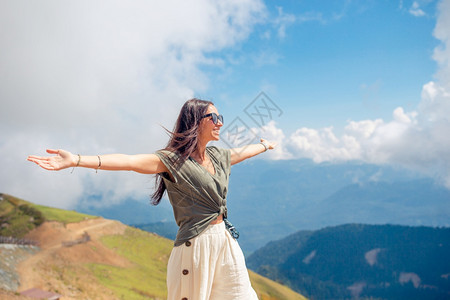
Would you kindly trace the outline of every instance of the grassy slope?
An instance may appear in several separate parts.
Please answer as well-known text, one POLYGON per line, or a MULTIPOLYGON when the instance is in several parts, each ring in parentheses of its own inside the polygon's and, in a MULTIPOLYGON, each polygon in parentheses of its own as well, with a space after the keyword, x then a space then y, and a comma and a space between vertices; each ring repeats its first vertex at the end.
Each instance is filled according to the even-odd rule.
MULTIPOLYGON (((5 215, 13 211, 15 207, 22 205, 27 205, 36 209, 41 212, 44 217, 46 221, 55 221, 65 223, 65 224, 70 223, 79 222, 86 219, 92 218, 96 218, 98 217, 72 211, 49 207, 32 203, 6 194, 0 194, 3 201, 0 201, 0 216, 5 215)), ((23 222, 22 218, 18 218, 17 222, 23 222)))
MULTIPOLYGON (((167 239, 133 228, 128 228, 124 235, 120 235, 106 236, 102 238, 102 242, 109 247, 132 262, 134 267, 126 269, 104 265, 91 265, 90 268, 101 282, 114 291, 120 297, 124 299, 148 299, 148 297, 155 299, 162 298, 166 298, 167 294, 166 289, 165 278, 167 262, 172 248, 173 242, 167 239)), ((250 271, 250 276, 253 286, 262 300, 277 299, 306 299, 284 286, 250 271)))
POLYGON ((290 299, 291 300, 306 300, 307 298, 295 292, 286 286, 271 280, 258 274, 253 272, 254 271, 249 271, 250 278, 253 287, 257 293, 260 300, 290 299))
POLYGON ((43 223, 44 219, 42 214, 39 210, 35 208, 29 203, 20 199, 4 194, 0 194, 0 236, 6 236, 10 237, 21 238, 31 230, 43 223))
POLYGON ((134 228, 128 227, 124 235, 116 235, 104 236, 101 240, 103 244, 110 248, 115 250, 118 254, 126 258, 132 263, 132 267, 126 268, 122 268, 113 266, 96 264, 91 264, 90 268, 100 282, 115 292, 116 295, 122 299, 153 299, 166 298, 167 294, 165 280, 167 262, 172 246, 172 241, 134 228))
MULTIPOLYGON (((96 278, 100 284, 108 288, 120 299, 166 299, 167 293, 165 280, 167 262, 173 245, 173 241, 129 226, 123 235, 113 235, 103 236, 100 240, 103 244, 131 262, 131 267, 124 268, 103 264, 90 263, 83 266, 76 266, 68 267, 50 266, 56 273, 61 272, 60 277, 67 279, 68 274, 64 270, 69 267, 72 284, 80 277, 76 273, 88 272, 96 278)), ((250 271, 252 284, 261 300, 278 299, 306 299, 288 288, 250 271)), ((88 218, 96 218, 96 217, 65 210, 38 205, 6 195, 2 197, 14 201, 16 205, 27 204, 41 211, 46 220, 61 222, 65 224, 82 221, 88 218)), ((0 207, 0 211, 10 209, 9 206, 0 207)))
POLYGON ((77 211, 72 211, 55 208, 34 204, 31 205, 40 211, 41 211, 47 221, 55 221, 60 222, 65 224, 72 223, 80 222, 80 221, 88 219, 97 218, 97 216, 93 216, 76 212, 77 211))

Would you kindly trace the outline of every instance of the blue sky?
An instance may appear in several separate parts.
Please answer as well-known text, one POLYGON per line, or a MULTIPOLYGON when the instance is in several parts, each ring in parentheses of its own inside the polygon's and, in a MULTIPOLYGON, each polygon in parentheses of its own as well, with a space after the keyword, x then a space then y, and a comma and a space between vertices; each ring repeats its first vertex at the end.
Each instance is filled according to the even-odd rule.
POLYGON ((435 178, 437 183, 450 187, 450 31, 450 0, 384 1, 273 1, 251 0, 219 1, 202 0, 182 1, 177 0, 159 1, 84 0, 74 1, 46 0, 5 0, 0 3, 0 139, 0 191, 43 204, 55 205, 53 195, 58 195, 58 207, 74 207, 81 198, 93 195, 100 199, 99 205, 123 201, 127 198, 146 199, 153 185, 149 177, 123 172, 93 172, 86 170, 47 172, 24 160, 30 154, 44 154, 46 148, 62 148, 80 154, 149 153, 165 146, 167 138, 161 125, 171 129, 181 106, 189 97, 212 99, 225 116, 226 126, 239 117, 250 127, 248 133, 278 142, 277 149, 261 155, 259 159, 310 159, 316 162, 344 163, 349 161, 400 166, 435 178), (258 126, 243 111, 262 90, 282 109, 283 114, 258 126))
POLYGON ((395 108, 401 106, 409 110, 414 109, 420 101, 422 85, 433 79, 437 67, 431 56, 438 42, 432 35, 436 20, 436 2, 428 2, 421 6, 426 15, 415 16, 409 12, 413 2, 404 2, 402 8, 397 1, 352 1, 327 1, 328 6, 319 1, 267 1, 267 22, 257 25, 247 40, 240 45, 220 52, 219 57, 228 62, 224 68, 211 70, 211 87, 203 94, 217 100, 218 104, 228 117, 236 114, 236 103, 250 102, 260 90, 264 91, 284 109, 284 115, 279 121, 281 128, 291 131, 300 126, 317 127, 333 126, 337 128, 345 126, 347 120, 357 120, 381 118, 390 119, 395 108))

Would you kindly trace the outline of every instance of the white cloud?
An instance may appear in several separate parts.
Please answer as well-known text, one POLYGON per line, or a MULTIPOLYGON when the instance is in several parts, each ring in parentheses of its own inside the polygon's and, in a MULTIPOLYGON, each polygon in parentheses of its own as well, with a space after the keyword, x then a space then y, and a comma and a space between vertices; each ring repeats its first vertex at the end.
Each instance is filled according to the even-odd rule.
POLYGON ((424 84, 422 91, 422 101, 415 111, 407 112, 400 106, 393 111, 392 120, 386 121, 381 119, 356 121, 349 121, 341 136, 336 136, 332 127, 319 129, 300 128, 282 142, 284 153, 277 157, 303 157, 310 158, 317 162, 359 160, 371 163, 384 164, 394 164, 420 171, 428 175, 436 177, 448 187, 450 186, 450 58, 450 0, 440 2, 439 8, 440 12, 434 33, 435 37, 441 41, 441 45, 436 48, 433 57, 438 62, 439 68, 436 74, 436 81, 424 84))
POLYGON ((332 127, 319 129, 303 128, 298 129, 288 138, 283 141, 286 157, 309 158, 316 162, 360 160, 370 163, 381 164, 394 164, 417 170, 431 176, 435 176, 444 182, 446 186, 450 187, 450 158, 448 154, 450 150, 450 97, 441 86, 436 83, 432 82, 423 86, 423 99, 417 112, 415 111, 406 113, 400 106, 393 111, 392 121, 387 122, 381 119, 357 121, 350 121, 345 128, 341 136, 336 136, 332 127))
POLYGON ((284 12, 282 7, 277 7, 278 16, 275 18, 274 23, 277 28, 277 33, 279 38, 284 39, 286 35, 286 27, 296 22, 296 16, 292 14, 289 14, 284 12))
POLYGON ((420 7, 419 3, 416 1, 414 1, 410 9, 409 8, 409 13, 417 17, 421 17, 426 15, 425 13, 420 7))
POLYGON ((357 155, 359 145, 356 145, 353 138, 345 136, 341 139, 338 139, 333 132, 333 127, 325 128, 319 130, 307 128, 301 128, 297 130, 290 136, 288 146, 290 153, 296 157, 304 157, 309 158, 316 162, 340 160, 348 160, 357 155))
MULTIPOLYGON (((272 23, 276 32, 276 36, 280 39, 284 39, 286 36, 286 31, 289 26, 301 24, 311 22, 316 22, 324 25, 332 23, 337 22, 346 17, 350 6, 356 4, 349 1, 344 1, 339 9, 330 11, 327 9, 324 11, 303 11, 297 14, 287 13, 284 11, 283 7, 279 6, 276 7, 277 15, 273 17, 272 23)), ((366 8, 366 4, 357 3, 356 6, 358 12, 363 12, 366 8)), ((269 31, 265 31, 260 38, 269 39, 271 38, 271 34, 269 31)))
POLYGON ((257 128, 252 128, 253 132, 255 132, 257 136, 261 137, 272 142, 278 143, 277 144, 276 148, 272 150, 267 152, 267 158, 276 160, 281 159, 285 159, 294 158, 294 156, 288 153, 283 142, 285 138, 283 131, 276 126, 276 122, 272 120, 265 125, 261 127, 257 128))
POLYGON ((63 172, 58 174, 43 171, 24 160, 28 154, 44 154, 45 147, 59 147, 85 154, 116 152, 132 153, 153 151, 164 146, 167 138, 159 123, 171 129, 180 107, 185 100, 208 87, 208 79, 199 67, 205 64, 221 64, 220 60, 213 58, 214 53, 244 40, 264 14, 265 7, 261 1, 255 0, 217 2, 208 0, 151 2, 147 1, 49 1, 0 1, 0 105, 0 155, 2 162, 0 191, 13 194, 40 203, 50 204, 58 196, 58 206, 69 207, 75 203, 89 182, 93 192, 98 191, 112 200, 135 194, 138 189, 142 195, 150 194, 142 186, 153 187, 151 180, 136 181, 135 177, 108 173, 94 174, 89 170, 78 170, 69 176, 63 172))

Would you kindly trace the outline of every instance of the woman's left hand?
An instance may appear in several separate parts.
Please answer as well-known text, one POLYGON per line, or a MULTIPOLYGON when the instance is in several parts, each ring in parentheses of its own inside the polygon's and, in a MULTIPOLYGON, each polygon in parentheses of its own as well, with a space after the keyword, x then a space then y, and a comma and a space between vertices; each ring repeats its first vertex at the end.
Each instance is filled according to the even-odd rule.
POLYGON ((260 142, 264 143, 268 146, 268 150, 274 149, 276 147, 277 143, 275 142, 271 142, 265 139, 261 138, 260 141, 260 142))

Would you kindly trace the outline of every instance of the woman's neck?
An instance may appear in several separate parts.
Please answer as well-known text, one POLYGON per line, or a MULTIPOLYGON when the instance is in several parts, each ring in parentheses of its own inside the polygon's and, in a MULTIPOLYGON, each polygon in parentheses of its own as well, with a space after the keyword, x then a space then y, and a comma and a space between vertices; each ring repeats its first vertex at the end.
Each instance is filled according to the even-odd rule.
POLYGON ((192 153, 194 157, 201 161, 204 161, 206 156, 206 147, 207 143, 199 143, 197 146, 196 150, 192 153))

